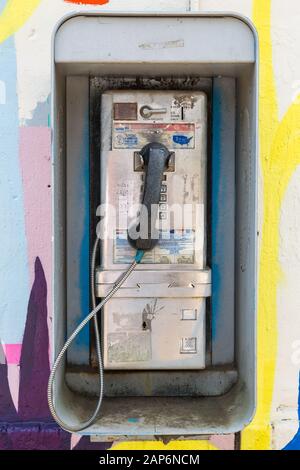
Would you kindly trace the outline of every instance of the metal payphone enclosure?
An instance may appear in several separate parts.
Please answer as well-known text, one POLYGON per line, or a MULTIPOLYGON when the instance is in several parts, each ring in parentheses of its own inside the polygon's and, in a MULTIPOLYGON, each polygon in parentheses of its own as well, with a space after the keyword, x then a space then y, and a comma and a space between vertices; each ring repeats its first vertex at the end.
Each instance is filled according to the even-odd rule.
MULTIPOLYGON (((137 119, 124 119, 122 104, 114 116, 111 94, 118 92, 114 80, 122 79, 125 87, 136 90, 166 90, 168 79, 179 80, 172 89, 189 89, 190 83, 201 78, 201 85, 191 85, 192 91, 202 91, 208 95, 210 124, 208 183, 210 190, 207 207, 209 218, 208 236, 212 283, 203 257, 202 263, 142 263, 114 300, 117 314, 119 304, 134 301, 138 311, 134 325, 142 333, 155 326, 155 322, 167 309, 160 310, 155 320, 150 316, 152 311, 169 302, 168 312, 176 313, 171 303, 179 302, 188 320, 177 320, 175 341, 170 332, 170 318, 164 326, 167 345, 156 345, 158 349, 175 345, 178 354, 178 338, 192 338, 192 333, 179 333, 182 324, 193 325, 194 301, 203 308, 212 284, 207 341, 206 362, 193 353, 179 355, 176 361, 194 357, 197 364, 188 369, 157 369, 153 358, 134 362, 125 357, 118 370, 106 363, 104 396, 99 420, 83 432, 112 440, 117 436, 192 436, 235 433, 243 429, 253 419, 256 403, 256 310, 258 228, 257 224, 258 134, 258 36, 249 19, 230 13, 130 13, 102 10, 97 12, 71 14, 61 20, 53 36, 52 88, 53 224, 53 278, 52 291, 52 360, 56 358, 67 337, 89 311, 89 274, 91 245, 94 239, 94 221, 100 190, 89 183, 100 173, 100 114, 105 106, 108 123, 105 153, 124 154, 140 192, 142 171, 138 171, 138 148, 112 149, 113 122, 161 122, 160 115, 154 120, 145 107, 141 116, 137 105, 137 119), (102 94, 110 95, 106 104, 100 98, 102 94), (210 86, 203 86, 202 80, 210 80, 210 86), (145 310, 147 314, 143 321, 140 314, 145 310), (165 296, 169 290, 177 295, 165 296), (190 299, 191 306, 184 303, 190 299)), ((88 414, 98 390, 99 381, 92 360, 91 336, 87 327, 68 352, 67 361, 58 369, 54 397, 59 414, 70 423, 78 423, 88 414)), ((97 294, 103 296, 129 264, 114 263, 115 250, 113 244, 110 250, 103 246, 97 274, 97 294)), ((131 332, 122 309, 120 318, 121 334, 131 332)), ((134 147, 136 141, 122 128, 123 138, 134 147)), ((173 163, 177 172, 180 149, 175 148, 173 163)), ((113 334, 117 323, 111 314, 106 316, 114 323, 108 326, 113 334)), ((167 184, 173 179, 173 171, 167 171, 167 184)), ((187 341, 186 347, 193 348, 196 343, 187 341)), ((201 323, 198 338, 204 337, 201 323)), ((165 366, 171 358, 164 356, 165 366)), ((130 97, 131 104, 138 101, 130 97)), ((205 238, 202 247, 205 254, 205 238)))
POLYGON ((206 299, 210 294, 210 270, 206 268, 206 182, 207 102, 205 93, 180 90, 176 91, 151 91, 116 90, 104 92, 101 101, 101 158, 101 203, 106 205, 102 230, 101 263, 96 275, 96 295, 103 298, 112 287, 115 280, 134 258, 135 252, 127 240, 127 229, 136 216, 142 194, 144 175, 138 152, 148 142, 160 142, 167 146, 172 154, 171 165, 165 173, 161 191, 157 224, 160 232, 158 244, 145 254, 143 261, 116 295, 104 308, 102 330, 104 363, 105 369, 200 369, 205 367, 205 329, 206 299))

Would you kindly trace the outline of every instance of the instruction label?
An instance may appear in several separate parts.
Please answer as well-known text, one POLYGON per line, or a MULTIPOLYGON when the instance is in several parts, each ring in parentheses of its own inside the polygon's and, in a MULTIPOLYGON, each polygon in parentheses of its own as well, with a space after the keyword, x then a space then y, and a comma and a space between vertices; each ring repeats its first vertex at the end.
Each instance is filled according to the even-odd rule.
MULTIPOLYGON (((193 264, 195 260, 195 235, 194 230, 189 229, 187 230, 181 230, 161 231, 157 245, 150 251, 146 252, 142 260, 142 263, 147 264, 193 264)), ((117 230, 114 245, 114 263, 123 264, 131 264, 135 255, 135 250, 128 242, 126 230, 117 230)))
POLYGON ((141 148, 149 142, 158 142, 163 144, 170 149, 176 149, 180 148, 191 149, 195 148, 195 125, 191 123, 153 123, 131 122, 114 122, 113 127, 113 148, 118 149, 136 149, 141 148))
MULTIPOLYGON (((108 339, 108 360, 111 364, 115 363, 149 361, 151 360, 151 341, 150 332, 131 331, 126 331, 124 332, 117 332, 108 334, 107 341, 108 339)), ((136 323, 140 325, 140 322, 136 323)))

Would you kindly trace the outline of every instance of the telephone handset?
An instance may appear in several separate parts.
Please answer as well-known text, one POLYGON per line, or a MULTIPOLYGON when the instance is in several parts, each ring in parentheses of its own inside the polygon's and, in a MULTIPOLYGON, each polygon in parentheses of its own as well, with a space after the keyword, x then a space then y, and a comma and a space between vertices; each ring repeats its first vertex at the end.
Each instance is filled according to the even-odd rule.
POLYGON ((128 239, 130 243, 134 248, 145 251, 150 250, 157 244, 159 237, 159 231, 156 226, 159 205, 164 171, 167 169, 171 153, 164 144, 153 142, 144 146, 139 153, 141 157, 145 172, 144 190, 143 195, 138 223, 135 223, 128 228, 128 239))

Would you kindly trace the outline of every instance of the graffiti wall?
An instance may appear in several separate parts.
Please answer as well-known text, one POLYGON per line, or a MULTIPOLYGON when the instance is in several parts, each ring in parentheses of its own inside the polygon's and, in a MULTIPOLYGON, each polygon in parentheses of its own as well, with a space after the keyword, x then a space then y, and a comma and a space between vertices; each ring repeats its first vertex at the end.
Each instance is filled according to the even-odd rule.
POLYGON ((91 449, 113 448, 186 449, 300 449, 300 390, 299 381, 300 359, 300 215, 300 63, 298 54, 300 43, 300 4, 298 0, 291 0, 287 3, 277 0, 95 0, 0 0, 0 254, 0 449, 91 449), (55 25, 65 14, 77 11, 103 11, 229 11, 243 14, 252 20, 258 31, 260 46, 259 136, 260 140, 259 187, 259 257, 257 410, 252 423, 239 435, 212 436, 208 439, 188 441, 119 443, 91 443, 89 438, 63 432, 51 419, 46 400, 46 390, 49 373, 49 330, 51 326, 51 129, 50 113, 51 38, 55 25))

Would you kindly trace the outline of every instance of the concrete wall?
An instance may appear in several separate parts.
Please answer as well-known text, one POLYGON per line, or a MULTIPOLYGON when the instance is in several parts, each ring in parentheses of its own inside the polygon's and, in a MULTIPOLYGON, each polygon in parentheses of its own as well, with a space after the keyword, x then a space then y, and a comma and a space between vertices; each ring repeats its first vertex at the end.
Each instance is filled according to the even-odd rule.
MULTIPOLYGON (((258 325, 258 405, 254 420, 240 435, 215 436, 198 441, 171 441, 166 448, 221 449, 239 447, 243 449, 300 449, 299 413, 300 323, 300 247, 300 63, 298 54, 300 43, 300 4, 298 0, 283 2, 278 0, 159 0, 0 0, 0 295, 0 448, 47 448, 51 449, 74 448, 105 448, 114 444, 90 443, 89 438, 64 433, 51 421, 46 401, 46 388, 49 371, 49 338, 48 329, 51 324, 51 165, 50 157, 51 131, 50 116, 51 36, 55 25, 63 15, 75 11, 136 11, 230 11, 245 15, 253 21, 258 31, 260 42, 260 111, 259 268, 258 325)), ((113 445, 120 448, 165 448, 163 443, 138 442, 113 445)))

